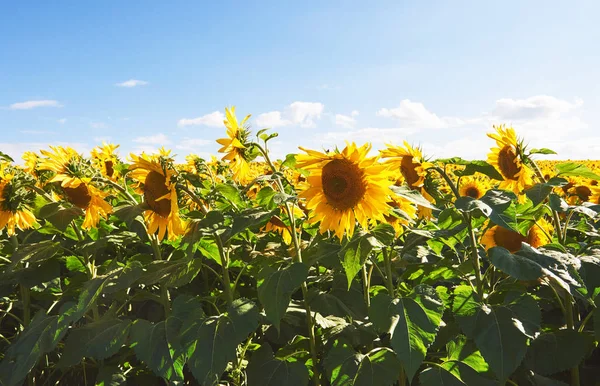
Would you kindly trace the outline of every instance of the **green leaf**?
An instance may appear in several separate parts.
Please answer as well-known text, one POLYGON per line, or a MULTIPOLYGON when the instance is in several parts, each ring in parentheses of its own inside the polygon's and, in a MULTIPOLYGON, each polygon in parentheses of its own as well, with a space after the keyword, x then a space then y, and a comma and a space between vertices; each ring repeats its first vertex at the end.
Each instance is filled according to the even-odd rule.
POLYGON ((260 272, 258 280, 258 297, 266 312, 267 319, 279 330, 281 321, 288 307, 291 296, 301 285, 306 280, 308 273, 308 267, 302 263, 293 263, 288 267, 275 271, 270 267, 265 268, 260 272))
POLYGON ((569 206, 563 198, 558 195, 554 193, 550 193, 549 196, 549 204, 552 210, 554 210, 561 213, 568 211, 569 207, 569 206))
POLYGON ((579 365, 590 348, 592 342, 581 333, 568 329, 565 329, 554 332, 546 333, 540 335, 532 341, 528 351, 525 363, 530 369, 539 374, 544 375, 550 375, 558 373, 579 365))
POLYGON ((539 264, 523 256, 512 254, 505 248, 496 246, 488 250, 488 256, 492 264, 498 269, 516 279, 527 281, 536 280, 544 275, 544 270, 539 264))
POLYGON ((199 321, 187 327, 182 333, 182 341, 191 341, 195 343, 195 348, 188 361, 188 365, 192 373, 198 382, 204 386, 212 386, 217 385, 229 362, 236 358, 236 349, 258 325, 258 309, 254 303, 245 299, 236 299, 228 309, 227 314, 207 318, 199 321))
POLYGON ((529 154, 544 154, 546 155, 557 154, 556 152, 550 149, 546 148, 534 148, 529 151, 529 154))
POLYGON ((436 367, 431 367, 424 370, 419 374, 419 378, 421 386, 468 386, 464 383, 451 372, 439 366, 434 366, 436 367))
POLYGON ((271 217, 277 213, 277 210, 272 210, 266 211, 261 208, 250 208, 234 215, 231 229, 226 232, 222 235, 223 242, 226 243, 239 233, 251 227, 261 225, 267 222, 271 217))
POLYGON ((101 293, 103 288, 107 281, 106 275, 101 277, 97 277, 86 282, 83 287, 80 293, 77 304, 73 311, 69 317, 69 321, 74 322, 80 319, 87 311, 95 301, 99 297, 101 293))
POLYGON ((138 283, 148 285, 158 283, 167 287, 179 287, 189 283, 194 279, 199 272, 202 266, 202 259, 196 258, 186 258, 182 259, 169 261, 163 260, 156 260, 146 266, 146 272, 138 279, 138 283))
POLYGON ((478 172, 498 181, 502 181, 503 179, 502 175, 491 165, 485 161, 478 160, 480 161, 472 161, 465 164, 465 169, 462 171, 458 170, 454 172, 458 176, 468 176, 473 175, 478 172))
POLYGON ((293 362, 274 358, 272 350, 268 344, 263 344, 260 349, 253 354, 251 359, 247 368, 249 386, 279 386, 283 385, 290 386, 306 386, 309 381, 309 374, 305 365, 300 362, 293 362))
POLYGON ((426 285, 419 285, 406 297, 395 299, 384 293, 380 293, 372 299, 369 317, 378 331, 389 332, 391 336, 391 346, 403 365, 409 380, 412 380, 425 357, 428 348, 434 341, 441 322, 444 307, 435 289, 426 285))
POLYGON ((58 316, 50 316, 46 315, 45 311, 41 310, 33 318, 30 325, 21 332, 16 340, 8 348, 5 352, 3 360, 0 363, 0 385, 14 386, 21 385, 26 376, 36 364, 43 354, 52 351, 64 333, 66 325, 59 325, 60 320, 58 316))
POLYGON ((8 154, 1 152, 0 153, 0 159, 4 160, 5 161, 10 163, 14 163, 14 159, 9 156, 8 154))
POLYGON ((106 284, 104 288, 104 293, 114 293, 118 291, 130 288, 143 274, 143 268, 142 264, 138 261, 133 260, 128 262, 126 266, 122 268, 122 270, 114 275, 106 284))
POLYGON ((332 347, 329 351, 324 361, 324 366, 330 380, 331 386, 372 386, 377 385, 386 386, 391 385, 398 379, 400 366, 398 359, 391 349, 385 348, 376 348, 365 355, 355 352, 353 348, 348 344, 342 341, 335 341, 332 347))
POLYGON ((463 212, 468 213, 477 210, 481 211, 486 217, 491 215, 492 211, 491 207, 482 201, 466 196, 458 198, 455 202, 455 208, 463 212))
POLYGON ((96 379, 95 386, 119 386, 126 385, 127 382, 126 378, 122 373, 118 366, 112 366, 102 365, 99 370, 96 379))
POLYGON ((458 361, 467 365, 479 373, 485 373, 489 371, 489 366, 477 348, 471 340, 467 340, 466 336, 460 335, 447 344, 447 361, 458 361))
POLYGON ((133 222, 141 216, 145 210, 142 204, 138 205, 123 205, 116 208, 113 213, 117 218, 124 222, 130 227, 132 226, 133 222))
POLYGON ((390 225, 386 223, 381 223, 371 230, 370 234, 374 236, 376 240, 384 246, 389 246, 393 244, 395 237, 395 232, 394 228, 390 225))
POLYGON ((568 162, 566 163, 562 163, 555 166, 558 172, 558 176, 567 176, 580 177, 592 179, 596 180, 600 180, 600 175, 596 174, 585 165, 579 164, 572 162, 568 162))
POLYGON ((235 187, 231 185, 227 184, 219 184, 215 186, 215 190, 232 203, 235 207, 239 208, 243 208, 245 206, 239 190, 235 187))
POLYGON ((600 294, 596 296, 595 300, 596 308, 594 308, 593 312, 594 312, 593 316, 594 328, 596 339, 598 341, 600 341, 600 294))
POLYGON ((364 232, 356 232, 351 241, 346 244, 343 249, 339 252, 339 256, 346 274, 349 289, 356 274, 361 270, 370 252, 377 243, 375 238, 371 235, 364 232))
POLYGON ((168 342, 166 325, 165 321, 154 324, 146 320, 138 319, 131 326, 130 341, 133 348, 138 359, 142 361, 157 375, 171 381, 183 381, 183 368, 184 364, 183 355, 176 356, 173 349, 168 342))
POLYGON ((66 368, 78 364, 84 356, 85 357, 101 360, 105 359, 113 355, 124 345, 127 338, 131 322, 117 319, 104 319, 83 326, 70 331, 65 342, 63 354, 57 366, 61 368, 66 368))
POLYGON ((544 183, 537 183, 530 188, 525 190, 526 195, 532 202, 535 207, 545 200, 552 191, 554 187, 548 184, 544 183))
POLYGON ((27 263, 31 264, 38 263, 49 259, 56 255, 61 249, 60 242, 55 242, 50 240, 47 240, 36 243, 25 245, 17 249, 17 251, 12 254, 11 259, 13 268, 20 263, 24 265, 27 263))
POLYGON ((400 186, 391 185, 390 188, 394 193, 403 198, 411 202, 420 206, 436 210, 440 210, 431 203, 416 190, 411 189, 407 186, 404 185, 400 186))
POLYGON ((49 222, 62 232, 65 232, 73 220, 83 215, 84 213, 80 208, 76 207, 66 208, 62 208, 56 203, 49 203, 40 209, 40 217, 48 221, 49 222))

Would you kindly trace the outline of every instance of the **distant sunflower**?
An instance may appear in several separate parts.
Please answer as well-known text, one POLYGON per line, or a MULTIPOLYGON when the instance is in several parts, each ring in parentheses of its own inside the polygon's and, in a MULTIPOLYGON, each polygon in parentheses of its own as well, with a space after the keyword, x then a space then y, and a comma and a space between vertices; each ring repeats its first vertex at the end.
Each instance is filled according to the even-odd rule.
POLYGON ((387 204, 388 198, 392 193, 388 184, 389 173, 386 166, 379 163, 377 157, 366 157, 372 147, 369 143, 357 148, 355 143, 350 143, 340 152, 323 153, 302 148, 307 154, 298 155, 296 166, 310 172, 299 196, 307 200, 306 207, 310 212, 309 222, 313 223, 320 222, 320 233, 330 230, 334 231, 338 238, 342 239, 345 232, 348 237, 353 236, 356 220, 364 229, 368 227, 369 220, 378 221, 385 221, 384 215, 392 208, 387 204))
POLYGON ((249 141, 248 139, 250 134, 249 129, 245 126, 251 115, 247 115, 239 124, 235 114, 235 106, 230 109, 226 108, 226 119, 223 121, 227 129, 227 138, 216 139, 222 147, 217 151, 226 154, 222 159, 230 162, 232 172, 235 180, 241 184, 245 184, 251 181, 251 171, 249 163, 250 159, 249 150, 249 141))
POLYGON ((37 167, 40 160, 39 156, 35 153, 30 151, 23 152, 22 159, 25 161, 23 169, 25 172, 29 174, 37 177, 37 167))
POLYGON ((393 227, 397 236, 403 232, 403 225, 409 225, 417 216, 417 208, 409 201, 397 195, 391 195, 388 205, 393 208, 391 212, 384 215, 385 221, 393 227))
POLYGON ((470 197, 476 199, 478 199, 484 196, 487 190, 487 186, 480 180, 473 178, 466 177, 461 180, 459 191, 460 196, 465 197, 470 197))
MULTIPOLYGON (((575 201, 578 199, 582 202, 588 202, 592 196, 592 192, 591 187, 589 187, 585 185, 579 185, 572 187, 568 192, 575 201)), ((573 204, 576 202, 572 201, 570 202, 573 204)))
POLYGON ((120 145, 117 145, 104 143, 100 148, 100 146, 96 147, 91 151, 92 159, 95 164, 100 170, 103 176, 115 181, 119 178, 119 174, 116 168, 115 168, 119 162, 115 151, 120 145))
POLYGON ((517 194, 521 194, 524 189, 534 183, 532 179, 533 171, 522 162, 521 155, 523 148, 522 141, 519 141, 513 128, 507 128, 503 125, 499 126, 493 126, 497 133, 488 133, 488 136, 496 141, 497 147, 491 149, 491 151, 488 155, 488 162, 492 165, 500 172, 504 179, 499 185, 499 189, 505 189, 510 190, 517 194))
MULTIPOLYGON (((180 218, 178 204, 176 186, 171 180, 175 173, 166 163, 161 163, 159 157, 152 157, 145 154, 138 156, 132 153, 130 156, 133 163, 129 167, 131 177, 138 182, 138 193, 144 196, 144 201, 148 208, 144 213, 145 220, 150 234, 158 233, 159 240, 163 239, 166 232, 168 231, 168 238, 171 240, 175 239, 184 232, 184 227, 180 218)), ((161 151, 161 154, 168 155, 168 152, 161 151)))
POLYGON ((85 218, 82 224, 82 229, 89 229, 97 226, 101 218, 106 219, 112 211, 112 206, 107 202, 104 199, 108 194, 91 185, 89 178, 83 178, 76 187, 64 187, 62 188, 65 194, 65 198, 72 204, 85 212, 85 218))
POLYGON ((51 183, 56 182, 60 182, 63 188, 67 187, 74 188, 78 187, 83 177, 85 177, 84 170, 84 165, 82 157, 73 148, 57 146, 56 147, 50 146, 52 152, 41 150, 41 154, 47 157, 39 162, 38 166, 38 170, 49 170, 54 172, 56 174, 47 182, 51 183))
POLYGON ((404 179, 404 180, 411 189, 415 189, 423 187, 426 174, 427 174, 426 169, 432 165, 431 163, 426 161, 424 158, 420 148, 411 146, 407 141, 404 141, 404 147, 399 146, 385 145, 388 147, 384 150, 380 150, 381 156, 383 158, 387 158, 385 164, 395 171, 400 171, 404 179))
POLYGON ((592 194, 589 199, 589 202, 594 203, 592 204, 600 205, 600 186, 592 186, 591 191, 592 189, 592 194))
POLYGON ((285 224, 278 216, 273 216, 265 226, 264 225, 263 231, 266 232, 272 231, 280 234, 285 244, 290 245, 292 241, 292 235, 290 231, 290 227, 285 224))
POLYGON ((36 223, 36 218, 29 208, 27 201, 32 201, 24 191, 14 184, 13 180, 14 175, 7 172, 0 166, 0 231, 6 227, 9 236, 15 235, 15 228, 22 230, 30 228, 36 223))
POLYGON ((495 246, 501 246, 514 253, 521 249, 522 242, 525 242, 535 248, 551 243, 551 238, 549 237, 552 233, 553 229, 552 225, 542 218, 535 223, 529 230, 526 237, 521 234, 496 225, 487 230, 482 237, 481 242, 487 250, 495 246))

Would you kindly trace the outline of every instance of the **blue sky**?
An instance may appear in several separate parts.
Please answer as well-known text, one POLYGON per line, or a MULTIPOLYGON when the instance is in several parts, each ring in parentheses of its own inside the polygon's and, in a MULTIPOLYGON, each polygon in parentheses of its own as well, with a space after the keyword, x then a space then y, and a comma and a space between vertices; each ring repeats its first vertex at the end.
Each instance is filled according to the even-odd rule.
POLYGON ((297 150, 298 145, 320 149, 344 144, 344 140, 371 141, 376 149, 388 142, 421 144, 426 155, 440 157, 457 155, 467 158, 484 158, 492 142, 485 135, 495 123, 509 123, 535 147, 549 147, 559 151, 559 158, 597 158, 600 151, 600 136, 595 129, 600 121, 600 50, 595 48, 600 38, 599 1, 344 1, 330 0, 297 2, 281 1, 205 1, 171 2, 160 1, 44 2, 23 1, 3 2, 0 11, 0 150, 17 157, 25 150, 36 150, 49 144, 71 145, 84 153, 104 140, 121 144, 121 152, 151 150, 164 145, 180 155, 215 153, 218 147, 214 140, 223 136, 222 115, 225 106, 236 105, 239 117, 252 113, 252 128, 273 127, 280 135, 271 146, 278 157, 297 150))

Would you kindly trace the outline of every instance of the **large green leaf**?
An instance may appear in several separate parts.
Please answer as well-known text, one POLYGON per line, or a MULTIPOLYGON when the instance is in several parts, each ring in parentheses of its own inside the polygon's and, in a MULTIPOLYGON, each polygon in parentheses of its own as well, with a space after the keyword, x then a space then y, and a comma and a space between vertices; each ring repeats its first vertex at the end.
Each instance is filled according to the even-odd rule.
POLYGON ((148 285, 158 283, 169 288, 182 286, 192 281, 199 272, 202 266, 202 259, 196 258, 184 258, 182 259, 169 261, 165 260, 159 260, 151 262, 146 268, 146 272, 136 281, 141 284, 148 285))
POLYGON ((276 271, 270 267, 266 267, 260 272, 258 280, 258 296, 261 303, 264 306, 267 318, 279 330, 280 322, 288 307, 291 296, 301 285, 306 279, 308 274, 308 270, 307 266, 301 263, 294 263, 289 266, 276 271))
POLYGON ((544 268, 534 261, 518 254, 512 254, 506 249, 502 247, 494 247, 488 250, 488 256, 492 264, 498 269, 516 279, 527 281, 536 280, 544 275, 544 268))
POLYGON ((435 289, 426 285, 419 285, 406 297, 395 299, 384 293, 380 293, 372 299, 369 317, 377 329, 383 332, 389 332, 391 336, 391 346, 403 365, 408 379, 412 380, 425 357, 428 348, 434 341, 441 322, 444 306, 435 289))
POLYGON ((383 386, 392 385, 398 378, 400 370, 400 364, 395 354, 390 350, 386 348, 378 348, 371 351, 364 355, 356 352, 349 344, 341 341, 335 341, 332 347, 329 351, 324 361, 324 366, 332 386, 370 386, 379 385, 383 386))
POLYGON ((464 161, 458 164, 466 165, 463 171, 458 170, 454 172, 458 176, 468 176, 473 175, 476 173, 480 173, 485 175, 495 180, 502 181, 503 179, 502 175, 491 165, 485 161, 479 160, 474 161, 464 161))
POLYGON ((58 366, 64 368, 72 366, 80 362, 83 357, 87 357, 102 360, 114 355, 125 343, 127 338, 131 322, 117 319, 108 318, 82 326, 84 327, 71 330, 66 340, 62 357, 59 362, 58 366))
POLYGON ((259 314, 256 305, 251 301, 244 299, 237 299, 228 309, 228 313, 197 321, 182 330, 181 340, 194 343, 188 362, 191 371, 197 381, 204 386, 217 385, 229 362, 235 359, 237 346, 245 340, 249 334, 257 328, 259 314))
POLYGON ((585 165, 572 162, 565 162, 567 163, 562 163, 555 166, 558 172, 558 176, 567 176, 580 177, 592 179, 596 180, 600 180, 600 175, 596 174, 585 165))
POLYGON ((309 379, 309 375, 308 370, 302 362, 275 359, 272 350, 268 344, 263 344, 261 348, 254 353, 247 368, 249 386, 279 386, 283 385, 290 386, 307 386, 309 379))
POLYGON ((417 205, 435 210, 440 210, 436 207, 424 197, 417 190, 411 189, 407 185, 399 186, 391 185, 390 188, 394 193, 403 198, 417 205))
POLYGON ((451 372, 439 366, 434 366, 436 367, 431 367, 424 370, 419 374, 419 378, 421 386, 467 386, 462 380, 457 377, 451 372))
POLYGON ((447 344, 447 361, 459 361, 469 366, 480 373, 485 373, 489 371, 489 366, 477 348, 471 340, 467 340, 465 336, 460 335, 447 344))
POLYGON ((183 381, 183 374, 184 358, 182 354, 176 353, 173 348, 169 345, 165 321, 154 324, 146 320, 138 319, 131 326, 130 338, 131 344, 138 359, 142 361, 157 375, 169 381, 183 381))
POLYGON ((119 386, 126 385, 127 381, 121 370, 118 366, 109 366, 105 365, 100 367, 97 377, 96 376, 95 386, 119 386))
POLYGON ((369 254, 377 243, 377 240, 370 234, 363 232, 356 232, 351 241, 349 241, 339 253, 342 265, 345 271, 348 283, 348 289, 351 287, 353 279, 362 268, 369 254))
POLYGON ((555 332, 545 333, 540 335, 535 339, 532 342, 527 353, 526 364, 530 369, 539 374, 544 375, 550 375, 561 372, 578 365, 583 359, 590 348, 592 342, 583 334, 573 330, 568 329, 564 329, 555 332))

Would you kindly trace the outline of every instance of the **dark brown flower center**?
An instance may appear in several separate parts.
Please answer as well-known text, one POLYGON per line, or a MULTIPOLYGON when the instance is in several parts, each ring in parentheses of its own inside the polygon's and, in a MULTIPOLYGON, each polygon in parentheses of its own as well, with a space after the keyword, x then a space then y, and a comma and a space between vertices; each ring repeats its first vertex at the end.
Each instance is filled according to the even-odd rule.
POLYGON ((91 196, 88 189, 86 185, 82 183, 78 187, 74 188, 64 187, 64 191, 67 196, 69 202, 78 207, 82 209, 87 209, 91 201, 91 196))
POLYGON ((401 172, 406 181, 410 188, 416 188, 415 184, 419 181, 420 177, 415 168, 420 164, 416 163, 413 163, 413 156, 403 156, 401 163, 401 172))
POLYGON ((166 184, 166 177, 160 173, 151 170, 148 174, 144 183, 144 197, 145 201, 151 209, 153 211, 162 217, 168 217, 171 210, 171 200, 168 198, 157 201, 157 199, 169 193, 169 190, 166 184))
POLYGON ((105 161, 105 166, 106 174, 108 177, 112 177, 114 172, 114 168, 113 161, 109 160, 105 161))
POLYGON ((575 190, 576 195, 583 201, 588 201, 592 193, 590 188, 586 187, 588 186, 581 185, 576 187, 575 190))
POLYGON ((345 210, 353 208, 363 197, 366 191, 366 186, 363 180, 363 173, 357 165, 346 159, 335 159, 326 164, 323 168, 321 177, 322 181, 323 191, 329 204, 338 210, 345 210))
POLYGON ((511 252, 517 252, 521 247, 521 243, 527 241, 527 238, 520 234, 499 226, 497 226, 494 232, 494 241, 496 245, 501 246, 507 249, 511 252))
POLYGON ((473 198, 477 199, 481 197, 481 193, 480 191, 477 187, 473 186, 469 186, 465 191, 465 195, 473 198))
POLYGON ((516 154, 514 150, 510 146, 506 146, 498 153, 498 164, 501 172, 503 176, 507 179, 516 180, 518 179, 517 174, 520 172, 521 168, 518 163, 518 159, 516 154))

